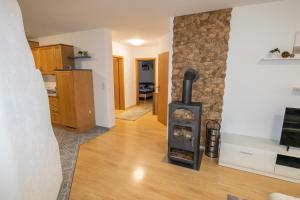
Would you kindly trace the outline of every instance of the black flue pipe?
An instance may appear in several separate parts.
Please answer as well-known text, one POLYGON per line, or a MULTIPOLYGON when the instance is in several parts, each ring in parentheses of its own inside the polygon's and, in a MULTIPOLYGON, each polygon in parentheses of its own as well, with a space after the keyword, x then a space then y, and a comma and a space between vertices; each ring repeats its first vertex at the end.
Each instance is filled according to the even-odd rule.
POLYGON ((187 104, 191 104, 192 92, 192 87, 193 81, 191 80, 184 80, 183 83, 183 90, 182 99, 182 103, 187 104))
POLYGON ((191 104, 192 96, 192 88, 193 84, 199 77, 198 72, 192 69, 189 69, 185 72, 184 77, 183 83, 182 98, 182 103, 187 104, 191 104))

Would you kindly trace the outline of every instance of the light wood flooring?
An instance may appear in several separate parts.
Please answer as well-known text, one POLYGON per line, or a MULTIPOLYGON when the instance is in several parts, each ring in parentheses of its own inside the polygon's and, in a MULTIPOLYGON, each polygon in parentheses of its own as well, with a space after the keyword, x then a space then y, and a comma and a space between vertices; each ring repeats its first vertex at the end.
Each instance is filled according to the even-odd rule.
POLYGON ((70 199, 75 200, 171 200, 225 200, 228 194, 232 194, 250 200, 267 200, 269 193, 278 192, 300 197, 300 185, 288 182, 241 171, 223 167, 217 165, 215 160, 211 160, 204 156, 202 162, 200 171, 196 171, 172 165, 164 162, 167 148, 166 132, 166 128, 157 121, 155 116, 150 113, 135 121, 116 120, 116 127, 112 129, 107 133, 81 146, 77 163, 70 199))

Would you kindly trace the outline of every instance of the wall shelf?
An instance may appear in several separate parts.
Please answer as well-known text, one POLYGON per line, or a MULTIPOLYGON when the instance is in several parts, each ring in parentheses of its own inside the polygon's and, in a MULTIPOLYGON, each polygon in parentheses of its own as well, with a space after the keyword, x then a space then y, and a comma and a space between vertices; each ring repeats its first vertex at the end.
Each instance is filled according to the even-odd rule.
POLYGON ((287 61, 287 60, 291 61, 289 60, 300 60, 300 57, 288 58, 279 58, 281 57, 275 58, 271 58, 266 57, 262 58, 263 61, 267 61, 282 60, 287 61))
POLYGON ((75 59, 73 60, 78 59, 89 59, 93 57, 89 56, 76 56, 74 57, 69 57, 69 59, 75 59))

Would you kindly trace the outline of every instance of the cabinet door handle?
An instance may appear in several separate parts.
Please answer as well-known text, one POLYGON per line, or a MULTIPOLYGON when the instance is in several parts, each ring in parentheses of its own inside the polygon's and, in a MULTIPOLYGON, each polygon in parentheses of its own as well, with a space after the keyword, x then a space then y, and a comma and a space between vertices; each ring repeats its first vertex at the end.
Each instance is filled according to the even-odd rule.
POLYGON ((243 154, 251 156, 254 154, 252 153, 240 151, 241 154, 243 154))

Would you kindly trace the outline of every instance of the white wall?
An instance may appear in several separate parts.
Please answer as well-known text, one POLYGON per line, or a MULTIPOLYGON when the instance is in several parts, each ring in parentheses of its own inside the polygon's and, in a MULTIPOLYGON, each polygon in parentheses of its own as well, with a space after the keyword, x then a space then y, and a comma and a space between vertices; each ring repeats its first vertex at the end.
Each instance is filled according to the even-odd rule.
POLYGON ((92 59, 81 60, 76 60, 76 64, 75 64, 77 68, 92 69, 93 71, 94 96, 95 100, 95 104, 96 124, 100 126, 108 127, 112 127, 115 123, 114 114, 114 97, 112 92, 113 90, 113 81, 112 54, 111 31, 106 29, 98 28, 98 29, 76 32, 44 37, 34 39, 39 41, 41 45, 45 45, 61 43, 66 44, 72 45, 75 47, 75 51, 81 50, 88 51, 92 58, 92 59))
MULTIPOLYGON (((169 46, 170 40, 169 34, 166 34, 159 39, 159 43, 156 45, 138 47, 134 47, 113 41, 112 44, 113 51, 113 55, 120 56, 124 57, 124 75, 125 81, 124 79, 125 91, 125 108, 132 106, 136 104, 136 66, 135 59, 140 58, 156 58, 156 67, 158 67, 158 54, 169 51, 170 45, 169 46)), ((158 69, 155 75, 158 81, 158 69)), ((173 22, 173 18, 169 19, 173 22)))
POLYGON ((295 35, 295 41, 294 46, 300 46, 300 31, 298 30, 295 35))
MULTIPOLYGON (((173 60, 173 39, 174 35, 173 31, 174 23, 174 17, 171 17, 169 21, 169 32, 168 36, 169 42, 168 41, 169 57, 169 61, 168 78, 168 103, 171 103, 172 101, 172 72, 173 68, 172 64, 173 60)), ((163 49, 162 47, 161 49, 163 49)))
POLYGON ((160 45, 149 46, 135 47, 128 46, 117 42, 113 42, 112 44, 113 48, 113 55, 121 56, 124 57, 124 74, 125 82, 124 80, 125 90, 125 107, 129 107, 135 105, 136 103, 136 66, 135 59, 140 58, 155 58, 156 60, 156 66, 157 64, 157 58, 160 51, 160 45))
POLYGON ((233 9, 231 24, 231 29, 229 45, 228 66, 225 85, 224 108, 222 126, 222 131, 238 134, 249 135, 260 137, 279 139, 281 132, 282 123, 284 112, 286 106, 296 107, 300 107, 300 94, 292 90, 292 86, 300 86, 300 61, 262 61, 261 59, 267 52, 273 48, 278 47, 282 50, 292 50, 295 33, 300 27, 300 0, 287 0, 277 2, 250 6, 238 7, 233 9))
MULTIPOLYGON (((159 47, 160 49, 160 53, 167 52, 170 50, 170 44, 169 46, 170 42, 170 33, 167 34, 162 37, 161 36, 160 43, 159 47)), ((172 23, 173 22, 172 18, 169 23, 172 23)))
POLYGON ((31 52, 25 36, 21 13, 16 0, 2 0, 0 3, 0 36, 2 39, 0 47, 0 132, 0 199, 7 200, 55 200, 59 191, 62 177, 58 145, 52 129, 47 95, 40 72, 36 70, 31 52))
POLYGON ((157 57, 160 52, 160 48, 159 43, 158 45, 150 46, 133 47, 132 50, 133 48, 133 57, 136 58, 157 58, 157 57))
POLYGON ((113 51, 113 55, 118 56, 122 56, 124 59, 124 79, 125 99, 125 107, 127 108, 136 104, 136 90, 132 88, 136 88, 136 84, 135 80, 136 80, 135 70, 135 66, 133 56, 132 47, 116 42, 112 42, 113 51))

